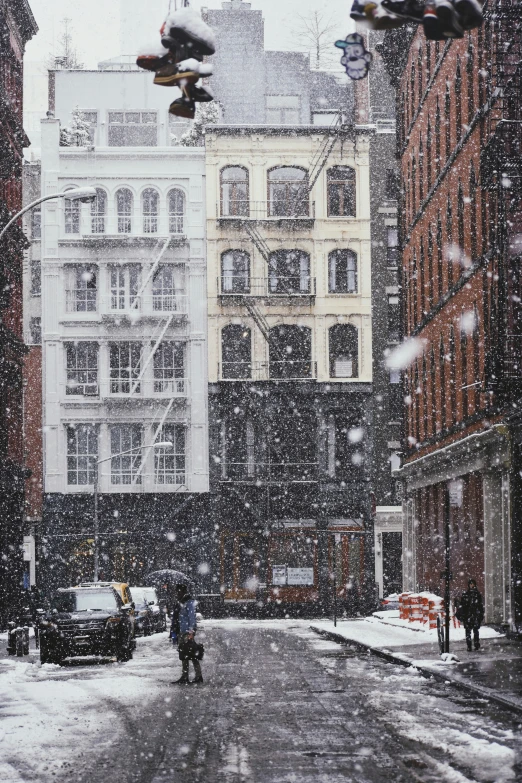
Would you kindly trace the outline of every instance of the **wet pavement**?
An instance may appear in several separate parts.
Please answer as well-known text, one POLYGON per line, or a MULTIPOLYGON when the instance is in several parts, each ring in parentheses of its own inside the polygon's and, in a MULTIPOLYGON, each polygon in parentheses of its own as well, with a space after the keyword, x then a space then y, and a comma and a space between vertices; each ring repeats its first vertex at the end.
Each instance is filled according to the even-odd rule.
MULTIPOLYGON (((72 666, 34 668, 35 676, 81 688, 89 686, 89 702, 80 715, 95 721, 98 710, 101 731, 83 736, 82 716, 78 725, 78 746, 61 769, 53 769, 49 780, 71 780, 71 767, 76 783, 161 783, 312 783, 469 783, 499 783, 522 780, 521 727, 515 715, 439 682, 422 677, 414 670, 391 664, 353 648, 322 639, 312 632, 305 621, 206 621, 199 636, 205 645, 203 686, 178 686, 169 684, 180 675, 180 663, 164 634, 141 640, 132 663, 95 666, 84 661, 72 666), (133 701, 131 678, 142 685, 133 701), (103 712, 115 717, 103 724, 103 712)), ((44 774, 31 777, 20 776, 19 780, 47 780, 44 774)), ((96 732, 96 724, 88 724, 89 731, 96 732)))

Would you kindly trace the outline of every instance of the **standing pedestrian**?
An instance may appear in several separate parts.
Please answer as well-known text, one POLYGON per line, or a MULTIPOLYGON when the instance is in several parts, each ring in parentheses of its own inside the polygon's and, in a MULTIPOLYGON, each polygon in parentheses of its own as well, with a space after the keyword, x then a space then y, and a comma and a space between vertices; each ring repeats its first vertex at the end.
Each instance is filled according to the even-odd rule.
POLYGON ((191 684, 203 683, 203 678, 198 655, 198 646, 195 641, 195 636, 197 631, 196 602, 188 591, 187 586, 179 583, 176 587, 176 593, 178 604, 173 610, 171 635, 175 633, 177 641, 179 658, 182 662, 182 675, 174 684, 189 684, 189 662, 192 661, 194 667, 195 677, 191 684))
POLYGON ((484 616, 483 599, 481 593, 478 591, 475 579, 469 579, 468 584, 468 590, 462 594, 456 615, 458 620, 463 623, 465 630, 467 647, 468 651, 472 650, 471 634, 473 631, 473 641, 475 650, 480 649, 479 632, 484 616))

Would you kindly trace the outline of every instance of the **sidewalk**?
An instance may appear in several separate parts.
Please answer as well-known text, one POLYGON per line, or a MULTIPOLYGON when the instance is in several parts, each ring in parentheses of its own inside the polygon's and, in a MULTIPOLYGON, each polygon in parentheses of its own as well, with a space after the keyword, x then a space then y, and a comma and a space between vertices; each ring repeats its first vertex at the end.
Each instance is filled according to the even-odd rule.
POLYGON ((480 698, 488 699, 517 712, 522 712, 522 643, 511 640, 487 627, 481 629, 481 651, 468 652, 461 632, 452 628, 450 634, 450 651, 459 658, 459 663, 447 663, 441 660, 436 639, 431 632, 422 633, 373 616, 359 620, 339 621, 336 628, 332 621, 315 621, 310 625, 313 631, 340 643, 350 642, 392 663, 416 667, 424 676, 431 677, 470 691, 480 698))

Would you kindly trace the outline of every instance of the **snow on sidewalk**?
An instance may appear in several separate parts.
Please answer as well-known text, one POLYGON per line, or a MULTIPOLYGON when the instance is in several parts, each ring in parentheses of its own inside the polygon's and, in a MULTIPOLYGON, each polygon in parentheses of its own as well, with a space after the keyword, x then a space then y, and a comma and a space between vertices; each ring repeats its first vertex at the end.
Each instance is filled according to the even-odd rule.
MULTIPOLYGON (((410 623, 404 620, 400 620, 398 611, 389 611, 385 612, 379 612, 372 616, 356 620, 339 620, 335 628, 333 621, 327 620, 321 620, 313 621, 313 626, 325 631, 334 632, 348 640, 367 646, 387 649, 411 645, 418 645, 424 643, 437 643, 437 632, 435 628, 431 630, 419 623, 410 623)), ((456 628, 452 626, 450 632, 450 637, 453 641, 464 640, 466 635, 463 626, 456 628)), ((502 635, 488 627, 483 627, 480 632, 482 638, 494 638, 502 635)))
POLYGON ((69 769, 73 775, 75 758, 82 753, 89 753, 89 748, 110 747, 117 738, 123 724, 123 714, 140 703, 145 703, 160 696, 165 682, 172 678, 172 657, 169 653, 167 633, 138 640, 138 648, 132 661, 122 664, 108 662, 98 665, 78 661, 71 665, 60 666, 52 664, 29 663, 20 659, 8 658, 0 660, 0 748, 0 783, 21 783, 27 781, 42 783, 69 769))

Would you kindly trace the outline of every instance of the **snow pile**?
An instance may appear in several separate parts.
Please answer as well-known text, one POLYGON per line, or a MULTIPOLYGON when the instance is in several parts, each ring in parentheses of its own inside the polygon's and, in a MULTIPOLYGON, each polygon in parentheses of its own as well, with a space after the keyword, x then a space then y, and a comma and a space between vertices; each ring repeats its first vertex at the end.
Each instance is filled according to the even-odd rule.
POLYGON ((426 341, 419 338, 407 338, 402 343, 389 353, 386 359, 386 366, 390 369, 403 370, 408 368, 418 357, 422 355, 426 341))
POLYGON ((162 45, 161 41, 156 40, 150 41, 138 48, 137 55, 140 56, 152 56, 163 57, 168 54, 169 50, 162 45))
POLYGON ((121 712, 131 710, 139 703, 145 704, 161 697, 165 684, 171 680, 175 663, 168 647, 167 634, 163 633, 146 640, 138 640, 138 647, 133 660, 125 664, 106 662, 101 665, 93 665, 93 660, 84 659, 81 664, 77 661, 74 667, 34 663, 9 658, 0 660, 0 702, 4 707, 0 731, 1 754, 0 767, 0 783, 20 783, 31 780, 46 783, 69 771, 70 780, 79 780, 75 774, 79 754, 89 753, 88 748, 104 746, 109 754, 111 746, 120 741, 126 730, 121 712))
POLYGON ((179 72, 192 71, 199 74, 203 77, 212 75, 213 69, 211 65, 207 63, 202 63, 194 58, 189 58, 178 63, 177 67, 179 72))
POLYGON ((170 27, 182 30, 194 39, 203 42, 210 48, 215 50, 216 44, 214 32, 212 30, 195 11, 187 7, 174 12, 168 16, 165 25, 166 31, 170 31, 170 27))

